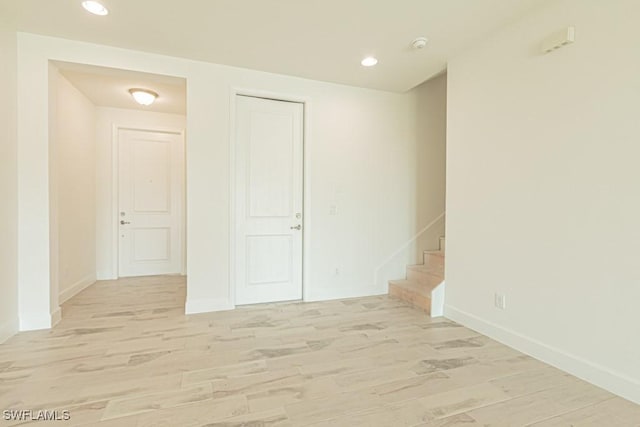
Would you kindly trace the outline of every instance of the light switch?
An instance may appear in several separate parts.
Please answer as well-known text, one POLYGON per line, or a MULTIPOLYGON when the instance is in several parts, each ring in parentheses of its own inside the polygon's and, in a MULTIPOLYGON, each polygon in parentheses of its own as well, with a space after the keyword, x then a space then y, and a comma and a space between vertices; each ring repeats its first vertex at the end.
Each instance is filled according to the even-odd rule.
POLYGON ((504 310, 506 309, 506 296, 503 294, 499 293, 495 293, 494 299, 494 303, 495 307, 499 309, 504 310))

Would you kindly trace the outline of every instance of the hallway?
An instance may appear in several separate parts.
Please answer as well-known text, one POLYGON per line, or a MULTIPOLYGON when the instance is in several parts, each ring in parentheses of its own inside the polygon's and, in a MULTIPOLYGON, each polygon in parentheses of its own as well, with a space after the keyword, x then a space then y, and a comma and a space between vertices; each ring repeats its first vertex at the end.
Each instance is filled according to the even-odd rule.
POLYGON ((69 301, 63 308, 63 320, 53 330, 20 333, 0 347, 0 409, 69 410, 71 421, 59 425, 141 426, 162 425, 284 426, 291 425, 445 426, 516 425, 563 426, 581 420, 586 425, 638 426, 639 407, 445 319, 432 319, 401 301, 384 296, 314 303, 282 303, 243 307, 234 311, 184 316, 185 278, 178 276, 161 276, 98 282, 69 301))

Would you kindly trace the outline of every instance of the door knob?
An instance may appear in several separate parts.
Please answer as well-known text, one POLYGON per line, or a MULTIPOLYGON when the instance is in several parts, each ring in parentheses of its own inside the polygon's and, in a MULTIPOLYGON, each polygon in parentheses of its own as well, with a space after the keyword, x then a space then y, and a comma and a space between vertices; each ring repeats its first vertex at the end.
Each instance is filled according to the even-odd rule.
POLYGON ((120 222, 121 225, 125 225, 130 224, 130 222, 122 220, 120 222))
POLYGON ((295 230, 293 229, 297 230, 301 230, 301 226, 299 223, 298 225, 290 227, 290 229, 295 230))

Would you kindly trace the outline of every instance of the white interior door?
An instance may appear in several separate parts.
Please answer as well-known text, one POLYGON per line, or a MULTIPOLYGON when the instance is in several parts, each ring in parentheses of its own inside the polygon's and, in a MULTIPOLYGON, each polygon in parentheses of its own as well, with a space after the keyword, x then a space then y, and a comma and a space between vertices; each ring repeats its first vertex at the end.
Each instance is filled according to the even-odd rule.
POLYGON ((117 218, 119 229, 119 277, 182 273, 182 244, 184 140, 182 134, 154 131, 121 129, 118 134, 119 158, 119 209, 117 218))
POLYGON ((302 299, 302 295, 303 153, 303 104, 241 96, 237 96, 236 109, 235 219, 236 223, 235 248, 236 304, 248 304, 302 299))

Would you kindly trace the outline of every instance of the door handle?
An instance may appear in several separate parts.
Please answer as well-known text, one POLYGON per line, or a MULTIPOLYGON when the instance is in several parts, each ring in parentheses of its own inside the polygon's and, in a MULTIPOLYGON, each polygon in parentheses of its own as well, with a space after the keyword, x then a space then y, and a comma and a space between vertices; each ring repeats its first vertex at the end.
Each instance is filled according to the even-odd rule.
POLYGON ((290 229, 295 230, 293 229, 297 230, 301 230, 301 226, 299 223, 298 225, 290 227, 290 229))
POLYGON ((130 222, 122 220, 120 222, 121 225, 125 225, 130 224, 130 222))

